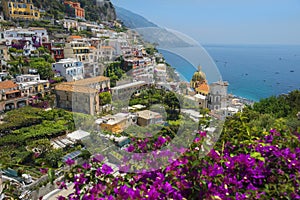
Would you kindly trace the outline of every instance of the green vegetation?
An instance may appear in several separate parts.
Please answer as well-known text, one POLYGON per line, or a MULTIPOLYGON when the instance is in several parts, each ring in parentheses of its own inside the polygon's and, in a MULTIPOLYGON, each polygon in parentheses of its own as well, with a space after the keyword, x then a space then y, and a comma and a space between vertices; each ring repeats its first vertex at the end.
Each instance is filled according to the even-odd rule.
POLYGON ((269 114, 277 118, 284 117, 294 117, 300 110, 300 92, 299 90, 295 90, 286 95, 281 95, 277 97, 273 96, 265 99, 263 99, 259 102, 254 104, 253 109, 254 110, 260 113, 265 114, 269 114))
POLYGON ((154 87, 150 88, 148 88, 144 90, 142 90, 140 95, 136 96, 132 96, 131 100, 130 98, 129 106, 140 104, 144 105, 149 109, 152 105, 159 104, 164 108, 167 114, 167 120, 177 120, 179 116, 180 103, 180 99, 177 98, 180 98, 176 96, 174 92, 157 89, 154 87))
POLYGON ((159 51, 155 48, 155 45, 148 43, 145 45, 145 49, 148 55, 149 54, 151 56, 155 56, 153 55, 159 51))
POLYGON ((41 79, 47 80, 53 77, 52 66, 51 64, 55 62, 55 61, 51 56, 48 50, 43 47, 40 47, 34 52, 35 56, 30 58, 23 56, 23 50, 18 50, 15 48, 9 48, 10 56, 11 60, 7 63, 11 66, 9 69, 10 74, 14 76, 25 73, 29 68, 33 68, 37 70, 41 77, 41 79))
POLYGON ((108 104, 110 104, 112 99, 112 97, 110 92, 103 92, 99 94, 100 104, 102 106, 108 104))
POLYGON ((41 79, 47 80, 53 77, 54 74, 53 74, 51 62, 52 63, 55 61, 52 58, 47 55, 43 55, 45 56, 38 58, 34 58, 30 59, 29 64, 31 68, 37 69, 37 70, 40 75, 41 79))
POLYGON ((38 170, 42 165, 54 168, 58 167, 62 157, 67 152, 73 151, 73 148, 54 150, 50 143, 50 139, 56 138, 58 136, 64 135, 68 132, 71 132, 80 127, 84 129, 90 128, 94 120, 92 116, 79 113, 73 113, 60 109, 54 109, 47 111, 41 109, 29 107, 24 107, 19 109, 10 111, 4 115, 3 122, 0 126, 0 165, 4 168, 10 167, 17 170, 17 169, 24 168, 34 169, 32 173, 40 174, 38 170))
MULTIPOLYGON (((86 19, 92 21, 100 21, 104 20, 106 21, 115 20, 115 12, 113 6, 110 2, 105 2, 100 6, 96 6, 96 0, 78 0, 80 1, 77 1, 81 3, 81 7, 84 8, 86 13, 85 16, 86 19)), ((33 0, 33 4, 34 3, 36 7, 46 10, 45 17, 59 19, 63 19, 65 16, 66 10, 65 6, 62 1, 56 0, 49 1, 39 0, 33 0)))
POLYGON ((111 62, 104 72, 104 76, 109 77, 110 79, 110 85, 111 87, 115 87, 116 86, 116 82, 122 78, 123 76, 124 78, 125 73, 122 69, 121 66, 121 62, 113 62, 112 64, 111 62))

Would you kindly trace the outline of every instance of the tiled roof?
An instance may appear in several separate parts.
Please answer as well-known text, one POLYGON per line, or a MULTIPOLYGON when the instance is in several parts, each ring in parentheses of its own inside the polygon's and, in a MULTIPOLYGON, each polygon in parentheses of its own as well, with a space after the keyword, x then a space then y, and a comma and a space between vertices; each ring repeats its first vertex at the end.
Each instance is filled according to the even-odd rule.
POLYGON ((13 82, 14 81, 8 80, 6 81, 4 81, 0 82, 0 87, 1 91, 3 89, 9 89, 17 87, 18 85, 13 82))
POLYGON ((97 76, 97 77, 90 78, 78 80, 76 81, 64 83, 65 84, 75 85, 79 85, 83 86, 95 83, 97 83, 110 80, 108 77, 101 76, 97 76))
POLYGON ((82 39, 82 37, 80 36, 74 35, 69 36, 70 39, 82 39))
POLYGON ((206 94, 208 94, 209 90, 209 87, 207 83, 205 82, 203 83, 201 83, 196 89, 196 91, 206 94))
POLYGON ((89 84, 98 83, 104 81, 110 80, 109 78, 102 76, 97 76, 97 77, 85 79, 83 79, 76 81, 62 83, 56 86, 55 89, 55 90, 66 91, 82 93, 96 93, 97 91, 98 90, 88 87, 89 84))
POLYGON ((97 90, 95 89, 90 88, 82 86, 73 85, 69 84, 65 84, 64 83, 57 85, 55 88, 55 90, 60 91, 76 92, 79 93, 85 93, 89 94, 93 93, 97 93, 97 90))

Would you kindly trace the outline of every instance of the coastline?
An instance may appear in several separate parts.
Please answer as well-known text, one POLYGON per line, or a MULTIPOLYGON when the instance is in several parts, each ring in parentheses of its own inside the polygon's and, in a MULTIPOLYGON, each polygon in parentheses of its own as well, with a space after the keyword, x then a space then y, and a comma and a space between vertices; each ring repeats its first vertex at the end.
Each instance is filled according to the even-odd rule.
MULTIPOLYGON (((300 81, 299 76, 300 56, 298 52, 300 51, 300 46, 280 45, 227 45, 206 45, 205 49, 214 61, 221 75, 222 79, 229 82, 228 93, 233 95, 241 99, 246 99, 251 102, 257 102, 263 99, 273 96, 278 96, 282 94, 286 94, 291 91, 299 89, 300 81)), ((179 73, 182 81, 189 81, 196 68, 191 63, 180 56, 169 52, 159 51, 170 65, 179 73)), ((191 54, 195 54, 195 52, 191 52, 191 54)))

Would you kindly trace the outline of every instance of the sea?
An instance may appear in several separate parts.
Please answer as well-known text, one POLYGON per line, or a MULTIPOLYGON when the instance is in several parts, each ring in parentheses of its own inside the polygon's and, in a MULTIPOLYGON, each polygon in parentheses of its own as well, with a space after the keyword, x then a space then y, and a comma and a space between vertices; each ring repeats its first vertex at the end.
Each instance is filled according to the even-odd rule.
MULTIPOLYGON (((217 68, 214 72, 218 71, 220 77, 213 79, 209 82, 217 81, 218 78, 229 82, 228 93, 254 101, 258 101, 263 98, 285 94, 297 89, 300 90, 300 45, 205 45, 200 48, 208 55, 209 61, 204 61, 198 58, 198 64, 202 66, 202 70, 206 73, 206 69, 209 73, 210 68, 217 68)), ((173 51, 159 49, 159 52, 162 53, 167 62, 179 73, 182 80, 186 81, 190 81, 194 73, 197 69, 197 62, 191 61, 193 57, 197 58, 199 53, 191 48, 190 50, 185 50, 185 55, 191 56, 187 59, 188 56, 183 56, 173 51)), ((207 58, 203 60, 208 60, 207 58)))

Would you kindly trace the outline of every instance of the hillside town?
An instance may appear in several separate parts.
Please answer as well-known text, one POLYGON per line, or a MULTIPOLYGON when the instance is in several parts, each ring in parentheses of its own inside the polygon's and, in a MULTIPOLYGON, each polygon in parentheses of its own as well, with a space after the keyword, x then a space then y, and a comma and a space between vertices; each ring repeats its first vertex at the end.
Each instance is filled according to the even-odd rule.
POLYGON ((6 199, 7 194, 2 191, 9 191, 20 199, 37 199, 44 196, 44 199, 53 199, 59 192, 56 185, 50 184, 49 174, 42 173, 39 169, 45 163, 53 169, 53 179, 60 180, 67 167, 60 164, 72 159, 79 163, 84 159, 81 155, 85 146, 81 141, 86 137, 92 135, 90 129, 101 131, 98 135, 103 148, 110 151, 106 159, 113 169, 118 168, 113 163, 120 161, 120 150, 129 146, 133 133, 126 133, 127 128, 132 127, 141 128, 153 125, 161 126, 170 124, 179 119, 178 109, 197 123, 203 115, 199 114, 200 109, 207 110, 207 114, 212 118, 219 120, 223 120, 243 109, 244 103, 239 99, 228 94, 227 89, 229 83, 221 80, 209 84, 204 73, 199 65, 189 83, 180 80, 179 75, 165 60, 162 54, 157 51, 155 45, 144 42, 137 33, 123 26, 121 22, 117 20, 96 22, 85 20, 86 12, 79 2, 65 1, 66 15, 64 19, 47 19, 43 17, 45 11, 34 6, 32 0, 2 0, 3 11, 0 15, 0 109, 1 118, 0 143, 1 152, 0 169, 0 199, 6 199), (167 98, 155 97, 161 90, 165 90, 163 97, 175 93, 184 99, 187 105, 173 106, 173 100, 167 105, 167 98), (145 99, 158 103, 159 99, 163 99, 161 103, 166 109, 167 115, 158 108, 152 110, 151 103, 145 99), (118 147, 117 151, 111 151, 104 141, 110 141, 118 147), (7 153, 7 147, 12 148, 16 146, 23 147, 10 154, 7 153), (48 152, 55 152, 54 164, 47 158, 48 152), (31 163, 27 160, 34 156, 41 162, 31 163), (16 139, 13 135, 23 134, 22 139, 16 139), (74 121, 72 127, 67 123, 74 121), (37 26, 41 23, 48 26, 37 26), (153 97, 149 97, 150 89, 153 97), (81 119, 76 122, 77 117, 81 119))

